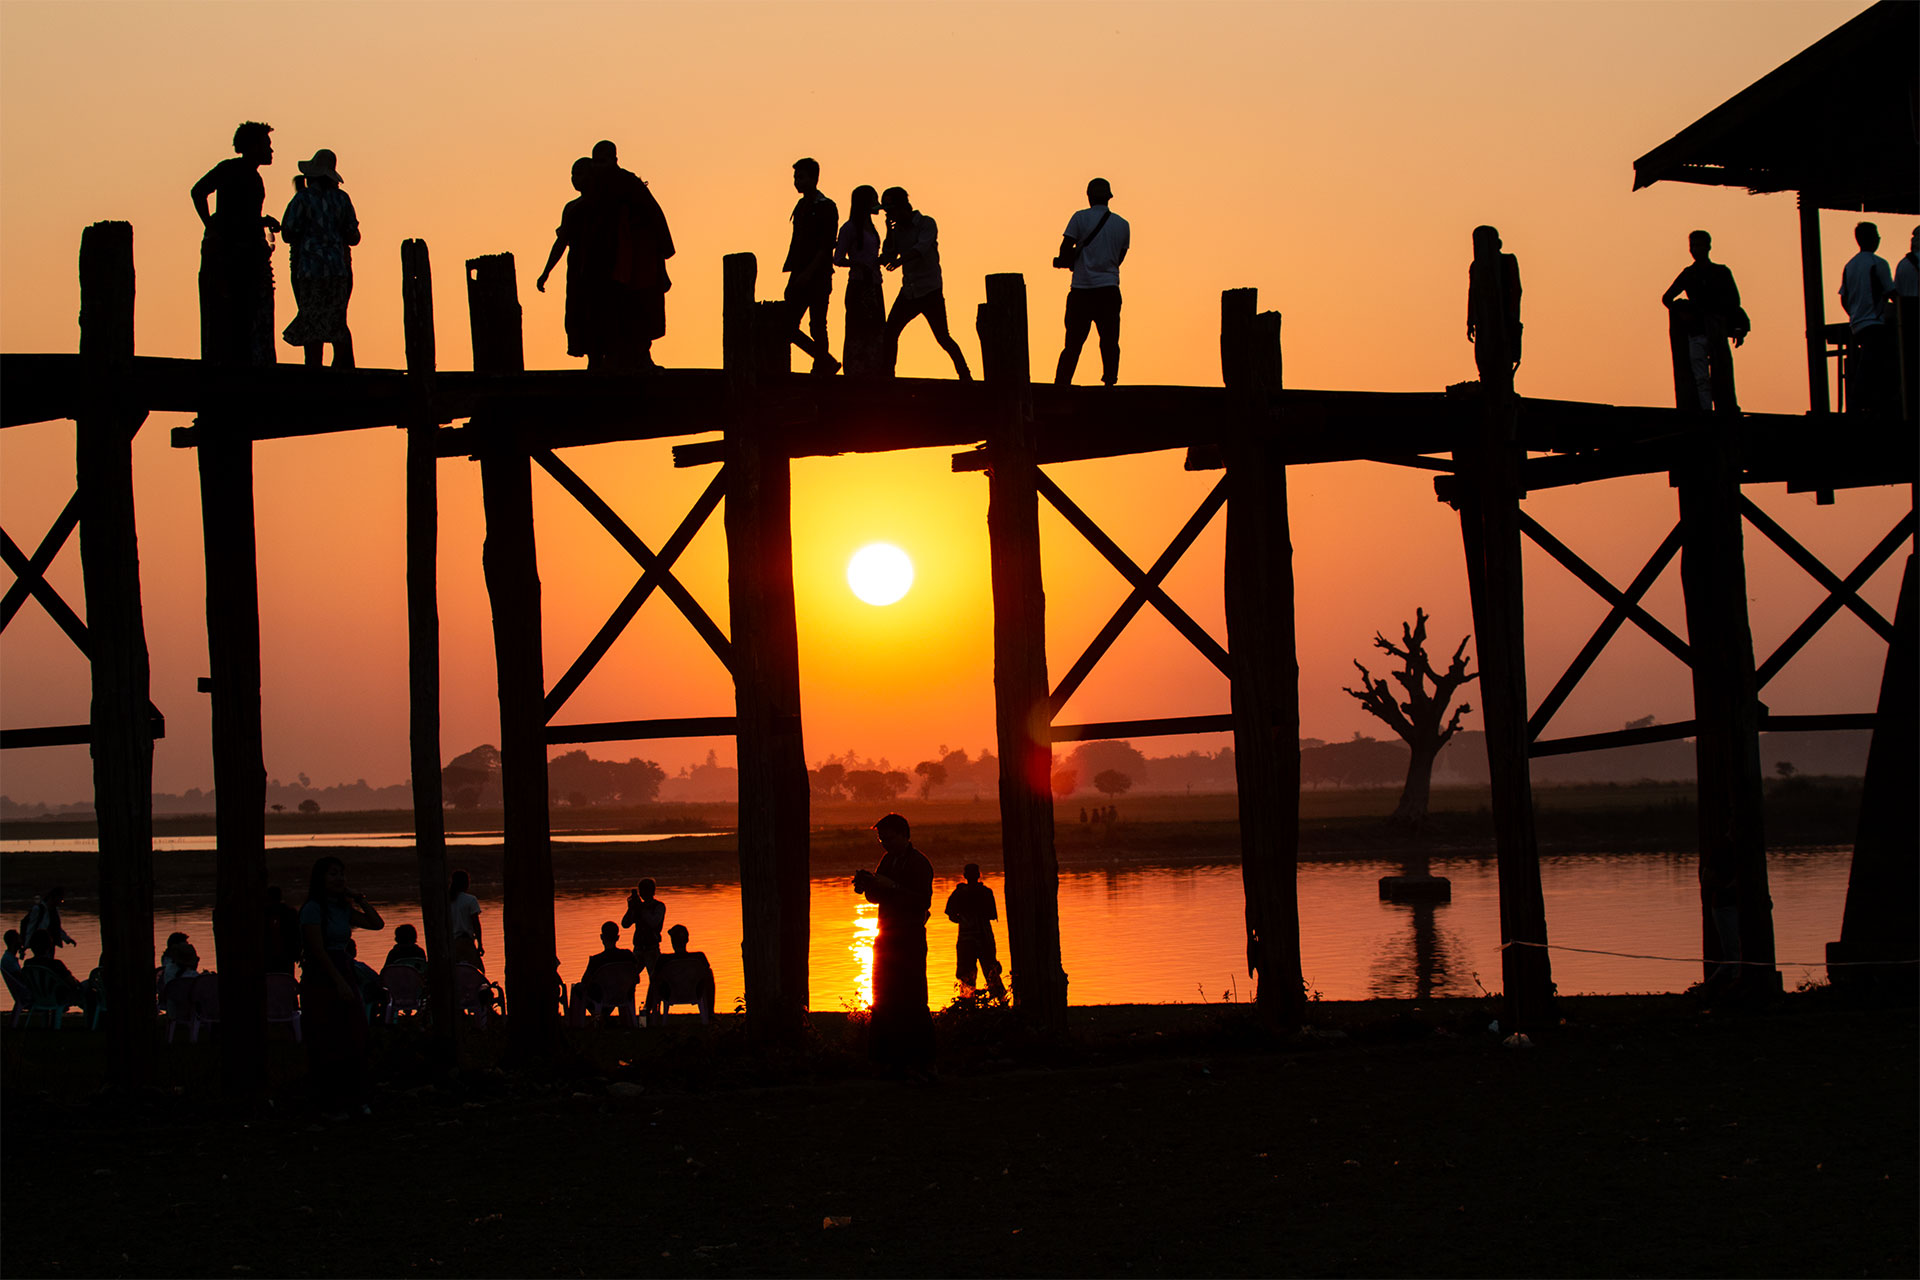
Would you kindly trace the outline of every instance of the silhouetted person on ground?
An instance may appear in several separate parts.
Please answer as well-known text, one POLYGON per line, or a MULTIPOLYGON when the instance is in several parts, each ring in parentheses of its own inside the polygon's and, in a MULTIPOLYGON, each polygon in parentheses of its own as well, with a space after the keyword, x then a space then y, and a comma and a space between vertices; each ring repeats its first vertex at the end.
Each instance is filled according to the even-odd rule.
POLYGON ((353 929, 382 929, 383 921, 362 895, 348 889, 344 865, 337 857, 318 858, 311 871, 308 896, 299 913, 303 944, 303 969, 300 991, 303 1035, 315 1103, 329 1118, 342 1118, 355 1106, 364 1111, 367 1022, 351 937, 353 929))
POLYGON ((1852 352, 1848 373, 1847 409, 1865 413, 1889 411, 1892 406, 1891 386, 1899 374, 1894 359, 1891 307, 1894 290, 1890 267, 1877 253, 1881 237, 1875 223, 1862 221, 1854 229, 1859 251, 1844 265, 1839 293, 1849 318, 1852 352))
POLYGON ((830 353, 827 318, 832 285, 833 258, 838 228, 838 211, 833 201, 818 189, 819 165, 813 158, 803 158, 793 163, 793 186, 800 196, 792 212, 790 245, 782 269, 790 273, 784 297, 791 310, 794 327, 790 342, 812 358, 814 373, 832 375, 842 366, 830 353))
POLYGON ((1055 385, 1070 385, 1090 327, 1098 326, 1103 383, 1110 387, 1117 382, 1120 352, 1119 341, 1122 300, 1119 285, 1119 270, 1130 245, 1130 224, 1107 208, 1113 192, 1105 178, 1095 178, 1087 186, 1088 207, 1071 216, 1053 265, 1073 271, 1065 316, 1066 339, 1055 374, 1055 385))
POLYGON ((393 934, 394 942, 383 962, 382 969, 396 964, 408 966, 424 972, 428 966, 428 957, 419 943, 417 929, 411 924, 403 924, 396 927, 393 934))
POLYGON ((470 878, 466 870, 456 870, 449 878, 449 929, 454 964, 465 963, 484 971, 482 935, 480 920, 481 909, 477 899, 470 891, 470 878))
POLYGON ((1692 263, 1681 271, 1660 299, 1670 312, 1670 331, 1674 349, 1677 405, 1679 409, 1738 413, 1738 407, 1729 338, 1735 347, 1742 345, 1747 334, 1737 285, 1729 268, 1710 261, 1711 237, 1705 230, 1695 230, 1688 236, 1692 263))
POLYGON ((176 931, 169 934, 163 951, 156 981, 158 990, 164 993, 168 985, 177 978, 197 971, 198 957, 185 932, 176 931))
POLYGON ((677 924, 667 931, 673 951, 659 958, 656 976, 650 980, 646 1004, 649 1022, 657 1011, 662 1015, 675 1003, 694 1003, 699 1010, 703 1023, 710 1020, 715 999, 715 983, 710 963, 704 953, 687 950, 691 933, 684 924, 677 924))
POLYGON ((291 281, 299 312, 281 335, 289 344, 303 348, 307 367, 320 367, 325 343, 334 346, 334 368, 354 368, 353 342, 347 323, 347 311, 353 285, 350 249, 361 241, 356 213, 337 170, 335 152, 320 148, 310 160, 297 162, 302 176, 295 179, 296 193, 283 214, 280 230, 289 247, 291 281))
POLYGON ((1472 232, 1474 255, 1470 273, 1467 337, 1475 347, 1475 359, 1482 384, 1497 384, 1509 381, 1521 362, 1520 277, 1516 256, 1502 252, 1502 242, 1497 229, 1482 224, 1472 232))
POLYGON ((926 979, 926 928, 932 892, 933 870, 925 857, 912 845, 908 820, 896 813, 885 816, 873 827, 886 852, 875 871, 856 871, 851 884, 855 891, 878 905, 879 928, 874 947, 874 991, 869 1053, 875 1062, 894 1071, 922 1074, 933 1060, 934 1042, 926 979))
POLYGON ((992 923, 998 916, 994 891, 980 881, 980 869, 977 863, 966 863, 964 869, 965 880, 951 891, 945 907, 946 917, 958 925, 956 944, 956 978, 968 990, 976 989, 976 963, 991 997, 999 1001, 1006 996, 992 923))
POLYGON ((579 982, 581 987, 591 991, 596 973, 606 963, 619 960, 631 960, 635 958, 634 952, 619 946, 620 926, 611 921, 605 921, 600 928, 601 951, 590 956, 579 982))
POLYGON ((264 921, 263 960, 267 972, 293 974, 301 953, 301 938, 297 910, 284 903, 281 887, 275 885, 268 888, 268 902, 264 921))
POLYGON ((54 947, 75 945, 75 941, 62 927, 60 909, 64 902, 64 886, 56 885, 34 898, 21 924, 20 933, 31 944, 31 940, 42 930, 47 931, 54 947))
POLYGON ((25 943, 18 931, 9 929, 4 932, 4 950, 0 952, 0 974, 4 974, 6 991, 17 999, 22 995, 16 984, 21 975, 25 953, 25 943))
POLYGON ((851 376, 877 376, 887 371, 885 309, 879 263, 880 237, 872 218, 880 209, 877 193, 871 185, 860 185, 851 192, 847 221, 840 228, 831 258, 832 264, 847 270, 843 359, 845 372, 851 376))
POLYGON ((279 232, 281 223, 263 213, 265 190, 258 168, 272 163, 271 126, 249 121, 237 127, 232 140, 237 157, 220 162, 191 188, 190 196, 205 229, 199 278, 202 360, 227 365, 261 365, 275 363, 271 240, 262 232, 279 232), (208 196, 217 197, 210 213, 208 196))
POLYGON ((896 369, 899 337, 907 325, 917 316, 925 316, 937 343, 950 357, 960 381, 973 380, 961 349, 949 332, 937 240, 937 225, 931 217, 912 208, 906 190, 890 186, 880 200, 887 219, 887 237, 879 258, 882 268, 903 271, 903 283, 886 320, 886 374, 892 377, 896 369))
POLYGON ((625 912, 620 923, 622 927, 633 926, 632 953, 644 971, 652 975, 660 955, 660 945, 666 910, 665 905, 656 898, 656 883, 650 878, 643 878, 629 895, 625 912))
POLYGON ((97 988, 79 981, 62 961, 57 958, 56 945, 51 934, 43 929, 30 935, 28 947, 31 954, 21 967, 23 976, 36 970, 47 970, 55 975, 55 997, 66 1002, 67 1006, 78 1006, 90 1015, 97 995, 97 988))

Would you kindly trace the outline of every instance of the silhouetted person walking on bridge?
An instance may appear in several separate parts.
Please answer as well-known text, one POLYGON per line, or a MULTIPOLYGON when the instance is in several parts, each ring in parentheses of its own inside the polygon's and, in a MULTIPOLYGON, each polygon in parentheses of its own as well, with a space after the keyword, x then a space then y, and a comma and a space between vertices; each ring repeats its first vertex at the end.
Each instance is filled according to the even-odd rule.
POLYGON ((282 217, 281 231, 289 247, 291 281, 299 312, 281 335, 291 345, 303 347, 307 367, 321 366, 324 344, 334 344, 334 368, 354 368, 353 342, 347 323, 347 311, 353 285, 350 249, 361 241, 356 212, 337 171, 335 152, 320 148, 310 160, 297 162, 302 176, 296 179, 296 193, 282 217))
POLYGON ((1073 271, 1065 316, 1066 336, 1055 374, 1055 385, 1070 385, 1090 327, 1098 326, 1103 383, 1110 387, 1117 382, 1120 352, 1119 346, 1121 302, 1118 272, 1130 245, 1130 224, 1107 208, 1113 194, 1106 178, 1095 178, 1087 186, 1088 207, 1074 214, 1067 225, 1054 266, 1073 271))
POLYGON ((1475 358, 1482 385, 1508 383, 1521 362, 1520 278, 1516 255, 1502 253, 1502 241, 1496 228, 1483 224, 1472 231, 1474 253, 1470 274, 1467 337, 1475 346, 1475 358))
POLYGON ((874 948, 874 991, 869 1053, 875 1062, 894 1070, 920 1074, 932 1061, 934 1046, 926 979, 926 922, 929 914, 933 878, 930 863, 911 843, 909 822, 900 814, 888 814, 873 827, 886 853, 874 871, 860 870, 853 877, 853 889, 878 905, 879 929, 874 948))
POLYGON ((830 354, 827 318, 832 286, 833 257, 838 229, 838 211, 833 201, 818 189, 820 169, 817 160, 803 158, 793 163, 793 186, 800 195, 792 211, 790 245, 782 269, 790 274, 784 297, 791 309, 794 328, 790 341, 813 359, 812 372, 829 375, 838 371, 841 363, 830 354))
POLYGON ((1688 237, 1693 263, 1681 271, 1660 300, 1670 310, 1670 336, 1674 353, 1677 407, 1683 410, 1738 412, 1729 337, 1734 347, 1743 344, 1747 332, 1739 292, 1730 268, 1710 261, 1711 237, 1705 230, 1695 230, 1688 237))
POLYGON ((263 212, 265 189, 258 168, 272 163, 271 125, 246 121, 235 130, 232 145, 238 156, 219 163, 191 187, 190 196, 204 227, 199 283, 202 360, 229 365, 259 365, 275 363, 271 242, 262 232, 279 232, 281 223, 263 212), (217 198, 210 213, 209 195, 217 198))
POLYGON ((610 364, 614 371, 652 370, 651 343, 666 334, 665 295, 671 286, 665 263, 676 253, 665 214, 643 179, 618 165, 616 144, 603 139, 592 148, 593 178, 589 188, 589 200, 606 203, 613 234, 611 272, 617 303, 610 364))
POLYGON ((871 218, 880 208, 877 192, 870 184, 856 187, 850 196, 849 217, 840 229, 831 260, 834 265, 847 270, 843 358, 846 374, 854 376, 876 376, 888 371, 885 310, 879 263, 880 238, 871 218))
POLYGON ((915 317, 925 315, 936 341, 952 360, 958 377, 963 381, 973 380, 965 358, 949 331, 937 241, 937 225, 931 217, 913 209, 904 188, 889 187, 880 200, 887 216, 888 232, 879 262, 888 270, 903 270, 903 282, 886 322, 886 373, 892 377, 897 364, 898 342, 902 331, 915 317))
POLYGON ((981 882, 978 863, 966 863, 964 869, 965 880, 951 891, 945 907, 946 917, 958 925, 956 944, 956 979, 969 990, 975 989, 976 964, 990 995, 998 1001, 1006 996, 992 922, 998 918, 996 899, 992 889, 981 882))
POLYGON ((1859 251, 1844 266, 1839 294, 1849 318, 1852 352, 1848 373, 1847 409, 1867 413, 1889 411, 1893 405, 1890 388, 1898 374, 1894 356, 1890 309, 1894 288, 1888 264, 1876 252, 1881 242, 1876 223, 1862 221, 1854 230, 1859 251))

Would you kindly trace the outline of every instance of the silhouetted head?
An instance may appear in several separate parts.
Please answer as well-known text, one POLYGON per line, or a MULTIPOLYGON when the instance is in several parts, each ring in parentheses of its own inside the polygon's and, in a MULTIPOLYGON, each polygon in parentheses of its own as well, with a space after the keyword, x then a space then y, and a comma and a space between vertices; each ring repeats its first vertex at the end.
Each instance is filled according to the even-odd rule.
POLYGON ((233 150, 243 158, 258 164, 272 164, 271 126, 263 123, 249 121, 238 126, 233 136, 232 142, 233 150))
POLYGON ((1910 253, 1920 255, 1920 225, 1916 225, 1913 230, 1910 236, 1910 253))
POLYGON ((614 921, 604 921, 600 928, 600 937, 604 948, 611 949, 617 944, 620 934, 620 928, 614 921))
POLYGON ((963 872, 966 880, 971 883, 977 883, 980 878, 980 868, 978 864, 970 862, 964 865, 963 872))
POLYGON ((449 898, 455 897, 460 894, 468 892, 470 884, 469 874, 464 870, 456 870, 451 875, 449 881, 449 898))
POLYGON ((880 198, 881 205, 890 218, 898 219, 913 211, 907 191, 903 188, 896 186, 887 188, 880 198))
POLYGON ((1873 252, 1879 247, 1881 238, 1876 223, 1863 221, 1856 225, 1854 232, 1856 242, 1863 252, 1873 252))
POLYGON ((310 873, 308 901, 324 901, 343 892, 345 888, 344 863, 336 857, 324 856, 314 862, 310 873))
POLYGON ((1704 230, 1695 230, 1689 234, 1689 250, 1694 262, 1703 264, 1709 261, 1712 243, 1710 234, 1704 230))
POLYGON ((51 932, 44 929, 35 930, 28 943, 28 947, 34 957, 52 956, 54 949, 51 932))
POLYGON ((418 935, 415 926, 408 924, 401 924, 395 928, 393 935, 396 943, 405 944, 416 944, 418 935))
POLYGON ((675 953, 684 953, 687 949, 690 934, 685 924, 677 924, 668 929, 668 936, 675 953))
POLYGON ((337 156, 331 149, 322 148, 316 151, 311 159, 297 162, 298 170, 309 179, 330 183, 336 186, 343 185, 343 180, 337 170, 337 156))
POLYGON ((5 931, 3 940, 6 952, 17 953, 23 949, 23 944, 19 931, 10 929, 5 931))
POLYGON ((878 196, 874 187, 863 184, 855 188, 851 194, 849 202, 849 214, 870 216, 879 211, 880 206, 878 196))
POLYGON ((603 140, 596 143, 590 152, 592 163, 611 166, 618 163, 616 146, 612 141, 603 140))
POLYGON ((655 881, 649 877, 639 881, 637 885, 637 891, 644 900, 651 901, 655 896, 657 887, 655 881))
POLYGON ((165 951, 170 952, 174 951, 188 941, 189 935, 184 932, 176 931, 168 934, 165 951))
POLYGON ((883 846, 891 852, 906 848, 910 843, 910 823, 899 813, 890 813, 878 821, 873 828, 883 846))
POLYGON ((1472 239, 1475 259, 1480 259, 1496 255, 1501 251, 1502 242, 1497 229, 1489 225, 1483 225, 1473 228, 1472 239))
POLYGON ((587 188, 593 164, 592 160, 586 157, 581 157, 574 162, 571 169, 571 182, 575 190, 584 193, 587 188))
POLYGON ((1101 178, 1094 178, 1087 185, 1087 197, 1090 205, 1102 205, 1108 203, 1112 197, 1112 190, 1108 180, 1101 178))
POLYGON ((820 173, 820 167, 817 161, 811 158, 803 157, 793 163, 793 183, 796 191, 806 194, 817 190, 820 173))

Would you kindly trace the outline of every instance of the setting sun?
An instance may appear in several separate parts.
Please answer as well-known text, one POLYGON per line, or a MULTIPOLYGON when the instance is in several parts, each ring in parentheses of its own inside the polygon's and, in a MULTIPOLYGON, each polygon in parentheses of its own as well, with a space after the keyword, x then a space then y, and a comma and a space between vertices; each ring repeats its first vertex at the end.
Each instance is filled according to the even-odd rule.
POLYGON ((850 589, 862 601, 875 606, 891 605, 906 595, 914 580, 914 569, 911 561, 905 553, 891 544, 877 543, 865 546, 855 553, 848 563, 847 578, 850 589))

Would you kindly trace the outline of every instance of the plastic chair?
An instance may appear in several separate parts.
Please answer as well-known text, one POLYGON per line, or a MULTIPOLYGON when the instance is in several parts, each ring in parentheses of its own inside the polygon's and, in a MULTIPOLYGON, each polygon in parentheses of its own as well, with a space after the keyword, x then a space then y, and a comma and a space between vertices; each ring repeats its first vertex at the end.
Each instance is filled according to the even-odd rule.
POLYGON ((488 1017, 497 1009, 504 1014, 504 998, 499 986, 489 981, 483 972, 470 964, 464 962, 454 965, 454 997, 456 1009, 472 1015, 478 1025, 485 1026, 488 1017))
POLYGON ((294 1040, 298 1043, 302 1042, 302 1017, 298 1001, 298 986, 292 974, 274 972, 265 974, 267 1018, 268 1024, 282 1023, 291 1025, 294 1040))
POLYGON ((61 977, 55 970, 32 965, 23 966, 18 982, 26 997, 24 1005, 15 1009, 15 1026, 30 1025, 35 1014, 48 1014, 48 1025, 55 1030, 61 1029, 66 1009, 82 1007, 80 1002, 63 996, 60 992, 61 977))
POLYGON ((190 995, 190 1018, 189 1033, 190 1043, 196 1043, 202 1026, 216 1026, 220 1020, 220 1002, 218 977, 216 973, 209 972, 200 975, 194 980, 190 995))
POLYGON ((640 975, 638 961, 622 959, 608 962, 595 968, 591 984, 575 984, 570 1008, 572 1018, 582 1022, 589 1012, 599 1021, 624 1009, 628 1027, 634 1026, 637 1009, 636 993, 640 975))
POLYGON ((417 1015, 425 1008, 426 999, 422 972, 414 966, 400 963, 391 963, 382 970, 380 978, 388 993, 388 998, 384 1011, 384 1021, 391 1026, 398 1012, 410 1012, 417 1015))
POLYGON ((715 984, 710 964, 703 952, 663 954, 657 962, 649 988, 646 1006, 649 1026, 656 1012, 663 1019, 673 1004, 690 1004, 698 1007, 703 1025, 711 1023, 715 984))
POLYGON ((161 1011, 166 1015, 167 1043, 171 1045, 175 1033, 180 1027, 191 1024, 192 990, 200 975, 196 973, 178 976, 170 982, 161 994, 161 1011))

